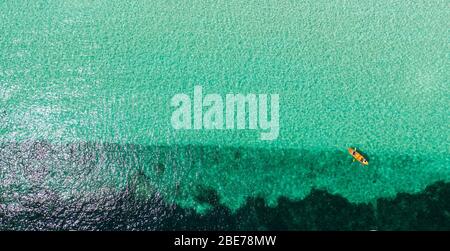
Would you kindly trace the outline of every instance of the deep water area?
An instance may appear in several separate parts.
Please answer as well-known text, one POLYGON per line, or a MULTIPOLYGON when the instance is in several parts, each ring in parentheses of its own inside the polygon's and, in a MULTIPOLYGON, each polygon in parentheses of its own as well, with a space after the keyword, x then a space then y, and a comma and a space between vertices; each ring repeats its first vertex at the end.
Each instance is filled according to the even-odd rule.
MULTIPOLYGON (((104 145, 90 143, 55 145, 44 142, 27 142, 21 144, 15 143, 3 144, 0 148, 1 169, 0 196, 0 229, 5 230, 191 230, 432 230, 449 230, 450 184, 442 181, 437 181, 421 192, 410 194, 400 192, 394 196, 383 197, 364 202, 351 202, 341 195, 331 193, 324 188, 312 186, 304 180, 320 178, 315 173, 315 153, 281 150, 271 155, 266 151, 259 149, 220 148, 199 146, 167 147, 122 146, 115 144, 104 145), (215 171, 220 176, 229 173, 224 177, 232 177, 237 164, 240 170, 247 168, 266 170, 274 177, 267 176, 258 186, 272 188, 261 190, 254 187, 255 193, 247 195, 238 206, 229 203, 236 200, 225 196, 238 196, 245 191, 238 181, 228 180, 221 184, 208 183, 203 176, 215 171), (295 168, 305 170, 291 175, 297 175, 296 180, 309 192, 301 192, 301 198, 280 196, 270 203, 268 198, 284 179, 289 179, 284 170, 295 168), (256 166, 249 154, 256 155, 263 164, 256 166), (228 182, 234 189, 225 193, 221 191, 228 182), (205 166, 203 172, 194 167, 200 163, 205 166), (221 164, 221 170, 214 169, 212 163, 221 164)), ((340 153, 331 153, 341 168, 356 170, 361 168, 340 153)), ((372 186, 382 181, 378 174, 365 174, 372 186)), ((246 179, 257 179, 254 175, 246 179)))

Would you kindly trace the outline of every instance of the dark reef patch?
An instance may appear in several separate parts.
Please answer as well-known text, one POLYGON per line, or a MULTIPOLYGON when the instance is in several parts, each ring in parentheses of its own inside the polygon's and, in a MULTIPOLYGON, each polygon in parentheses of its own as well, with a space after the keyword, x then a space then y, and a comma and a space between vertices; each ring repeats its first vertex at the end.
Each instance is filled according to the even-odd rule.
MULTIPOLYGON (((85 143, 56 145, 45 142, 4 143, 0 145, 0 230, 372 230, 450 230, 450 183, 438 182, 427 187, 423 192, 416 194, 401 193, 391 199, 381 198, 369 204, 350 203, 346 198, 314 188, 309 195, 300 201, 283 197, 279 198, 276 207, 269 207, 263 197, 248 197, 245 204, 234 212, 221 202, 220 194, 212 187, 195 184, 191 190, 195 201, 210 208, 205 214, 199 214, 194 209, 181 207, 162 198, 150 176, 155 173, 159 179, 171 179, 170 171, 186 168, 188 173, 193 163, 209 166, 226 161, 232 169, 251 166, 257 158, 261 168, 269 170, 302 162, 305 177, 314 177, 329 169, 315 169, 316 157, 325 154, 330 161, 340 162, 347 155, 343 153, 313 153, 303 150, 284 149, 275 151, 262 149, 203 147, 199 146, 168 147, 85 143), (70 193, 60 192, 66 188, 78 189, 80 180, 92 181, 93 188, 70 193), (114 180, 118 177, 126 179, 126 187, 114 188, 108 187, 101 182, 114 180), (116 177, 106 178, 109 169, 114 168, 116 177), (146 196, 141 196, 142 184, 147 185, 146 196)), ((179 180, 174 180, 173 185, 176 193, 181 193, 179 180)), ((420 159, 409 159, 417 163, 422 163, 420 159)))
POLYGON ((199 185, 196 190, 195 193, 195 199, 200 203, 209 205, 214 206, 218 206, 220 201, 220 198, 216 191, 212 188, 201 186, 199 185))
POLYGON ((315 190, 303 200, 295 201, 280 197, 277 207, 268 207, 262 198, 249 198, 244 206, 233 213, 226 207, 217 202, 217 194, 210 189, 202 188, 205 194, 203 200, 213 206, 205 215, 198 214, 192 209, 184 209, 174 205, 167 204, 159 197, 155 195, 146 200, 138 199, 131 190, 103 195, 101 199, 72 198, 68 200, 55 197, 49 191, 44 200, 37 198, 22 198, 22 210, 16 212, 13 207, 0 206, 0 230, 369 230, 373 229, 382 230, 450 230, 450 219, 449 215, 450 203, 450 183, 439 182, 430 186, 422 193, 413 195, 405 194, 399 194, 395 199, 378 199, 376 208, 369 204, 353 204, 341 197, 319 190, 315 190))

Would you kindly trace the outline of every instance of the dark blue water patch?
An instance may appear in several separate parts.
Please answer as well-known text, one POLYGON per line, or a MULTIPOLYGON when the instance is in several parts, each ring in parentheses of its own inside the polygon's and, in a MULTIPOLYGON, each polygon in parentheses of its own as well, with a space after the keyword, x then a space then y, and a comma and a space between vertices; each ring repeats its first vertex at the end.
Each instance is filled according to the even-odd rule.
POLYGON ((99 199, 74 198, 66 200, 53 196, 50 191, 42 197, 28 197, 22 198, 22 210, 16 212, 13 207, 3 205, 0 209, 0 230, 7 230, 373 230, 450 230, 450 183, 438 182, 428 187, 423 193, 411 195, 407 194, 399 194, 395 199, 379 199, 376 204, 351 204, 344 198, 319 190, 315 190, 303 200, 295 201, 285 198, 280 198, 276 207, 268 207, 263 198, 249 198, 244 206, 233 213, 226 207, 220 204, 215 191, 205 188, 197 198, 203 203, 209 203, 213 208, 205 214, 198 214, 192 209, 184 209, 172 204, 168 204, 156 195, 144 200, 137 198, 131 190, 110 194, 99 199))
MULTIPOLYGON (((281 197, 275 207, 269 206, 265 198, 258 196, 248 197, 243 206, 234 211, 221 202, 221 197, 215 188, 196 183, 191 192, 196 204, 211 208, 206 213, 200 214, 192 208, 183 208, 160 194, 158 190, 151 187, 152 175, 162 178, 173 168, 182 165, 186 168, 200 161, 205 167, 226 161, 231 168, 251 166, 255 159, 263 163, 263 168, 272 169, 298 163, 312 170, 304 175, 311 176, 317 175, 313 164, 316 157, 326 155, 340 165, 344 153, 311 152, 292 149, 271 150, 261 149, 203 146, 151 146, 85 143, 55 145, 47 142, 3 143, 0 148, 0 230, 7 230, 372 230, 450 230, 450 184, 443 182, 434 183, 421 193, 415 194, 400 193, 394 199, 378 199, 370 203, 351 203, 343 196, 331 194, 324 190, 314 189, 305 199, 297 200, 281 197), (110 183, 125 178, 122 186, 110 187, 110 183), (149 185, 146 194, 142 196, 142 185, 149 185), (112 168, 116 168, 111 177, 105 177, 112 168)), ((419 159, 410 158, 413 162, 425 164, 419 159)))

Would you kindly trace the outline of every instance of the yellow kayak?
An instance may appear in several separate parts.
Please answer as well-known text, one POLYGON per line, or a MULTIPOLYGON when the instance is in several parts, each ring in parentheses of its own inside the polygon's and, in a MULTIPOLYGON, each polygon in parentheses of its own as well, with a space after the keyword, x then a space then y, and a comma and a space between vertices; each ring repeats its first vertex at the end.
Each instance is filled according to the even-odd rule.
POLYGON ((356 148, 352 149, 354 148, 348 148, 348 151, 352 157, 363 165, 367 165, 369 164, 367 160, 361 153, 357 152, 356 148))

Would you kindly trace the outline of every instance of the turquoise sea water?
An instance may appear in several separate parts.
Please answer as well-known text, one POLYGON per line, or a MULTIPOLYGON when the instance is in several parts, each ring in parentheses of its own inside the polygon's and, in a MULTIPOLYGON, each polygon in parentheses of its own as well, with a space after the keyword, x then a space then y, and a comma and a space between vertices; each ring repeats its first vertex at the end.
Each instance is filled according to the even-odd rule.
POLYGON ((6 1, 0 1, 0 140, 2 144, 0 169, 3 206, 9 207, 21 204, 14 194, 19 193, 35 198, 43 188, 65 199, 80 193, 88 197, 98 192, 123 191, 132 181, 141 198, 157 193, 166 201, 204 213, 209 206, 195 200, 197 187, 207 187, 217 192, 221 203, 231 210, 237 210, 245 204, 246 198, 258 196, 264 198, 268 206, 275 206, 281 196, 296 200, 305 198, 314 187, 342 196, 353 203, 372 203, 380 198, 391 198, 401 192, 418 193, 434 182, 450 180, 449 107, 449 15, 447 1, 209 1, 192 1, 181 4, 177 1, 6 1), (194 85, 201 85, 206 93, 278 93, 280 97, 280 137, 274 141, 260 141, 257 131, 175 131, 170 124, 170 98, 177 93, 192 93, 194 85), (371 163, 367 168, 353 162, 345 149, 354 145, 366 153, 371 163), (74 163, 72 148, 82 149, 74 163), (29 155, 17 154, 31 148, 29 155))

